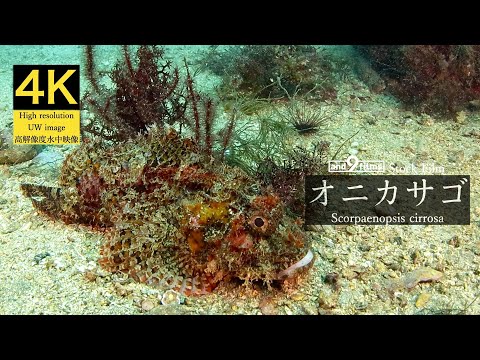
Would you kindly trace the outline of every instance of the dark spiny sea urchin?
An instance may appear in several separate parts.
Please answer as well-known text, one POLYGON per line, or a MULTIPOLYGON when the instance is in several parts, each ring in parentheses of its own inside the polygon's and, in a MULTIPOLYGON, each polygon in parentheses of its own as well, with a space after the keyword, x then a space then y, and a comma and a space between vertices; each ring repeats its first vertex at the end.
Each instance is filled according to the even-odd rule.
POLYGON ((323 108, 318 106, 312 105, 292 99, 287 106, 285 110, 280 113, 281 117, 293 126, 300 135, 312 135, 320 131, 326 124, 331 117, 331 115, 323 108))

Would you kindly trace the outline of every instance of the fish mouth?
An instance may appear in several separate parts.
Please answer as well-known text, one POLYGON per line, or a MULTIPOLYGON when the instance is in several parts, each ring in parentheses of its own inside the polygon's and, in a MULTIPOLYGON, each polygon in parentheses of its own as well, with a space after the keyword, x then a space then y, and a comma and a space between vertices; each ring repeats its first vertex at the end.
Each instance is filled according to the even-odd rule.
POLYGON ((277 274, 277 279, 280 280, 284 280, 288 278, 291 278, 299 269, 303 268, 311 263, 314 257, 314 255, 311 249, 309 249, 307 253, 303 258, 292 265, 286 269, 281 271, 277 274))

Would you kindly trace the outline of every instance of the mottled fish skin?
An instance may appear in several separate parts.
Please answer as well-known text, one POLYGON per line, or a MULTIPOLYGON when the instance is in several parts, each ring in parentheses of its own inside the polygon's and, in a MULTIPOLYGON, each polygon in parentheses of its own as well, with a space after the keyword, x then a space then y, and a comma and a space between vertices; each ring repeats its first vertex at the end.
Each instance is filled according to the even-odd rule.
POLYGON ((249 282, 260 280, 268 284, 278 279, 278 274, 304 257, 310 249, 311 238, 302 230, 301 221, 287 216, 284 204, 271 188, 266 190, 239 169, 216 163, 199 152, 192 140, 180 137, 175 131, 154 128, 147 135, 112 147, 99 142, 83 143, 64 160, 58 188, 27 184, 21 186, 25 195, 31 198, 36 209, 53 219, 65 222, 87 225, 104 233, 104 242, 101 248, 99 263, 108 271, 125 273, 137 281, 156 286, 172 288, 189 295, 197 295, 212 291, 219 282, 237 278, 249 282))
POLYGON ((62 194, 61 188, 57 187, 51 187, 42 185, 28 184, 24 183, 20 185, 22 191, 24 195, 30 198, 34 207, 39 211, 47 215, 52 218, 57 219, 61 219, 63 212, 61 205, 65 200, 62 194))

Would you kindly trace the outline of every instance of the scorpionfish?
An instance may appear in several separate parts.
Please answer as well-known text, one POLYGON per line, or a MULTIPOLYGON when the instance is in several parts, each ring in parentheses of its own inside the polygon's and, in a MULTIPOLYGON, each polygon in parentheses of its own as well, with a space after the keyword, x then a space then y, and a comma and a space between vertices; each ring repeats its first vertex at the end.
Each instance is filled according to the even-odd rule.
POLYGON ((58 187, 29 184, 21 184, 24 194, 29 197, 37 210, 51 218, 69 224, 82 224, 103 232, 104 238, 100 251, 99 264, 108 271, 125 273, 134 280, 156 286, 174 289, 186 295, 197 295, 211 292, 220 282, 237 278, 249 282, 260 280, 269 285, 286 277, 286 271, 310 254, 311 238, 302 228, 302 221, 289 216, 283 203, 272 188, 264 188, 240 169, 217 163, 201 153, 191 139, 182 137, 173 129, 152 128, 147 134, 118 145, 108 145, 96 140, 87 141, 71 152, 63 162, 58 187))

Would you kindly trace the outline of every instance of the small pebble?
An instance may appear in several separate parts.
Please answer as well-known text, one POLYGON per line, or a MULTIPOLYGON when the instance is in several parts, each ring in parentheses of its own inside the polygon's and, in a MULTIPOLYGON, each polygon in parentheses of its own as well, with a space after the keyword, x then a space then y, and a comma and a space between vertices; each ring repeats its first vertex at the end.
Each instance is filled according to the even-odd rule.
POLYGON ((480 207, 476 207, 474 211, 475 215, 480 217, 480 207))
POLYGON ((336 286, 338 282, 339 278, 339 275, 336 273, 327 273, 325 277, 324 282, 330 285, 332 285, 336 286))
POLYGON ((7 234, 12 233, 16 231, 20 228, 21 223, 12 221, 12 222, 1 223, 0 226, 0 234, 7 234))
POLYGON ((356 234, 356 230, 354 226, 349 225, 349 226, 346 227, 346 231, 349 235, 353 235, 356 234))
POLYGON ((284 309, 285 309, 285 313, 288 315, 293 315, 293 311, 287 306, 285 306, 284 309))
POLYGON ((392 270, 395 271, 397 271, 401 269, 400 263, 399 265, 397 262, 392 262, 394 263, 390 263, 387 267, 392 270))
POLYGON ((272 297, 268 296, 261 300, 259 304, 259 308, 262 314, 265 315, 276 315, 278 314, 278 310, 276 304, 273 299, 272 297))
POLYGON ((317 301, 320 308, 326 310, 335 308, 337 302, 335 298, 324 291, 320 291, 318 299, 317 301))
POLYGON ((457 113, 455 118, 455 122, 459 124, 464 124, 466 121, 467 115, 465 111, 461 111, 457 113))
POLYGON ((296 301, 300 301, 304 300, 305 296, 304 294, 300 293, 296 293, 291 296, 291 297, 292 300, 296 301))
POLYGON ((304 314, 309 315, 318 315, 318 310, 313 304, 307 303, 308 304, 304 304, 301 308, 304 314))
POLYGON ((124 297, 130 293, 132 292, 130 291, 122 285, 117 283, 115 285, 115 291, 118 296, 124 297))
POLYGON ((474 243, 472 250, 475 255, 480 255, 480 241, 478 241, 474 243))
POLYGON ((443 273, 433 269, 426 267, 421 268, 417 269, 408 273, 403 277, 403 281, 405 288, 410 289, 414 287, 419 283, 423 282, 427 282, 438 281, 443 277, 443 273))
POLYGON ((460 241, 459 237, 456 235, 454 235, 448 242, 448 244, 456 248, 458 248, 459 247, 461 242, 460 241))
POLYGON ((61 270, 65 270, 66 266, 62 259, 58 258, 56 258, 55 260, 54 258, 53 264, 55 268, 61 270))
POLYGON ((348 280, 352 280, 358 277, 359 274, 352 269, 351 268, 347 268, 343 270, 342 275, 344 278, 348 280))
POLYGON ((401 245, 402 243, 402 238, 399 236, 395 236, 397 237, 394 237, 392 242, 398 245, 401 245))
POLYGON ((155 305, 153 301, 148 299, 146 299, 142 301, 141 306, 142 310, 147 312, 151 310, 155 307, 155 305))
POLYGON ((416 264, 420 261, 421 257, 422 257, 420 251, 417 249, 415 249, 411 254, 410 256, 413 263, 416 264))
POLYGON ((431 298, 432 295, 428 293, 424 292, 422 292, 418 297, 415 303, 415 306, 418 308, 423 308, 426 304, 431 298))
POLYGON ((435 122, 432 118, 425 118, 427 119, 423 119, 420 124, 426 126, 433 126, 435 122))
POLYGON ((89 270, 84 273, 85 280, 86 279, 88 281, 93 282, 95 281, 97 277, 96 273, 92 272, 94 271, 89 270))
POLYGON ((359 311, 363 311, 367 309, 368 305, 368 303, 358 302, 360 303, 355 304, 355 310, 359 311))
POLYGON ((37 154, 37 148, 32 145, 25 145, 21 146, 9 144, 8 148, 4 149, 0 149, 0 164, 9 164, 9 165, 22 163, 30 160, 34 158, 37 154))
POLYGON ((359 250, 363 252, 367 252, 371 250, 371 246, 366 243, 360 243, 358 247, 359 250))
POLYGON ((44 252, 42 253, 38 253, 40 254, 35 255, 33 259, 36 264, 39 264, 41 260, 42 260, 47 257, 51 256, 52 255, 48 252, 44 252))
POLYGON ((161 297, 161 304, 164 305, 176 305, 181 304, 182 300, 182 296, 179 292, 172 290, 167 290, 161 297))

